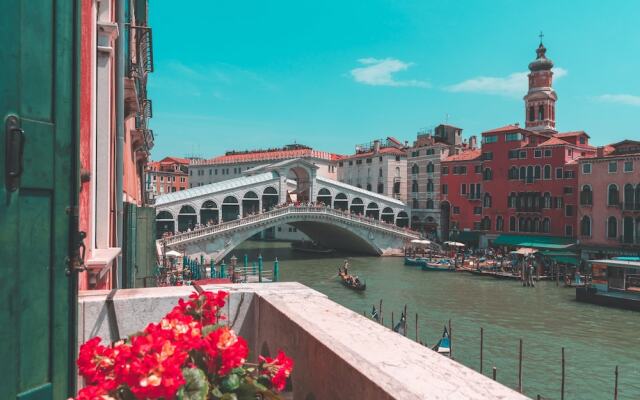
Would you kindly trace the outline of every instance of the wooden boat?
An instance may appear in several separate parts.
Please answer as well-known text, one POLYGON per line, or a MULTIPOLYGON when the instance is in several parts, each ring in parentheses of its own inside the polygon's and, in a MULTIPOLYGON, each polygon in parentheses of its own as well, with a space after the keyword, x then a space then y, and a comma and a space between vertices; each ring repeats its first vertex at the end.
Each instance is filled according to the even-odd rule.
POLYGON ((421 267, 423 271, 436 271, 451 272, 455 272, 455 267, 451 264, 450 260, 445 259, 435 262, 427 262, 421 267))
POLYGON ((425 265, 426 265, 427 259, 423 258, 419 258, 405 257, 404 260, 404 265, 406 266, 410 266, 421 267, 425 265))
POLYGON ((354 280, 358 278, 354 278, 351 274, 346 274, 342 271, 339 275, 342 284, 347 287, 354 290, 359 291, 364 291, 366 288, 366 282, 363 282, 358 279, 356 283, 354 280))
POLYGON ((291 248, 296 251, 303 252, 318 254, 329 254, 334 252, 334 249, 325 248, 312 241, 306 241, 302 240, 300 241, 295 241, 291 242, 291 248))
POLYGON ((446 326, 445 325, 442 337, 432 349, 440 354, 444 355, 445 356, 450 357, 450 340, 448 331, 446 326))

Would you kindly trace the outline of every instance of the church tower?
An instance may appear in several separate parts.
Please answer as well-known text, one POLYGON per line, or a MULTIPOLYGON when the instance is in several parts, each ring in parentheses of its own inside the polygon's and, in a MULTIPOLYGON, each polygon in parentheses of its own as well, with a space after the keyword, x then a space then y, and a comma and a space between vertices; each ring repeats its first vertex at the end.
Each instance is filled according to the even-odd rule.
POLYGON ((546 49, 542 42, 542 33, 539 46, 536 50, 537 58, 529 64, 530 73, 528 75, 529 88, 528 93, 524 96, 526 128, 533 131, 555 133, 555 105, 557 98, 556 92, 552 89, 552 80, 553 74, 552 70, 553 64, 551 60, 546 58, 546 49))

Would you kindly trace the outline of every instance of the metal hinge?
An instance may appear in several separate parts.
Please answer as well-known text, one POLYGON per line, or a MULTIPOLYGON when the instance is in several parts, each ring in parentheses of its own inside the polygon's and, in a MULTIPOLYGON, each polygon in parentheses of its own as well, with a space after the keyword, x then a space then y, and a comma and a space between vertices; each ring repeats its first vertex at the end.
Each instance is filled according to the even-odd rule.
POLYGON ((67 265, 66 274, 69 276, 73 272, 78 272, 85 271, 88 269, 84 263, 86 248, 84 242, 85 237, 86 239, 86 232, 82 231, 77 231, 74 242, 73 250, 73 254, 65 260, 67 265))

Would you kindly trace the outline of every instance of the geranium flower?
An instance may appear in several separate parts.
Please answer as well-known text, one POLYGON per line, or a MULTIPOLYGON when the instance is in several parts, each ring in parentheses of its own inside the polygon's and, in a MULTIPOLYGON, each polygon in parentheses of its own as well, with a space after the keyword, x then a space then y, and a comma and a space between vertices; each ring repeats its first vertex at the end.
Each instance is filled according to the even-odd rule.
POLYGON ((109 395, 107 390, 100 386, 96 385, 90 385, 92 386, 87 386, 81 389, 78 393, 76 400, 116 400, 115 398, 109 395))
POLYGON ((80 373, 85 379, 86 383, 90 385, 99 384, 108 391, 117 387, 114 370, 117 356, 126 346, 123 342, 119 342, 110 347, 101 345, 101 337, 94 337, 81 346, 77 362, 78 368, 80 373))
POLYGON ((207 356, 207 365, 210 373, 216 372, 221 375, 226 375, 233 369, 241 366, 245 363, 248 356, 248 347, 244 338, 237 336, 233 330, 226 326, 217 329, 205 337, 205 343, 203 347, 204 352, 207 356))
POLYGON ((290 375, 293 368, 293 361, 287 357, 285 353, 280 350, 276 358, 272 358, 259 356, 259 360, 261 365, 261 374, 269 377, 273 386, 276 390, 281 391, 285 388, 287 379, 290 375))

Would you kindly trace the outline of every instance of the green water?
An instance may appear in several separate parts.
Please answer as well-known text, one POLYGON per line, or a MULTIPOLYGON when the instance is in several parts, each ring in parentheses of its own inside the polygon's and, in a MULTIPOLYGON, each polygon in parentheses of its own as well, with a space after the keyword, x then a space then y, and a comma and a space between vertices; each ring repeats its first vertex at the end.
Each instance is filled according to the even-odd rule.
POLYGON ((565 399, 613 399, 615 365, 619 366, 619 399, 640 399, 640 313, 575 302, 575 290, 555 286, 555 282, 540 282, 533 288, 525 288, 515 281, 505 281, 463 273, 425 272, 413 267, 405 267, 401 258, 349 257, 354 272, 367 281, 366 292, 355 292, 340 285, 334 274, 346 255, 318 257, 291 252, 287 243, 246 242, 237 252, 239 258, 246 253, 254 260, 260 251, 270 269, 276 255, 280 260, 281 281, 298 281, 325 294, 338 303, 360 313, 368 311, 383 298, 383 313, 385 325, 389 326, 393 310, 396 321, 404 305, 408 306, 408 336, 415 339, 415 313, 419 314, 418 332, 421 340, 431 346, 438 340, 447 321, 452 320, 452 343, 454 359, 469 367, 479 370, 480 328, 484 328, 484 374, 490 377, 492 366, 497 367, 497 380, 513 389, 517 386, 519 338, 523 340, 523 386, 525 394, 534 398, 539 394, 544 398, 560 399, 561 381, 561 348, 565 346, 565 399))

